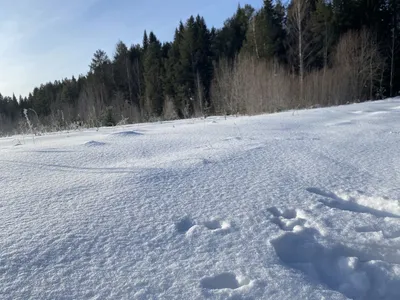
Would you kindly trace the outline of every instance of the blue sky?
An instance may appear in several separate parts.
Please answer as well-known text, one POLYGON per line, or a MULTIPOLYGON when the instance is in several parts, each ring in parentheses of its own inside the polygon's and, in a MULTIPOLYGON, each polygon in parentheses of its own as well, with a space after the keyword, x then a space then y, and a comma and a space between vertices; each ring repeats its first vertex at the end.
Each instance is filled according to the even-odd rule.
POLYGON ((172 39, 174 31, 180 20, 184 21, 191 15, 199 14, 204 16, 209 27, 214 26, 218 27, 222 26, 224 20, 232 15, 236 9, 238 4, 250 4, 256 7, 260 7, 263 0, 111 0, 0 0, 0 92, 4 95, 21 94, 25 97, 34 87, 46 82, 87 73, 92 54, 98 49, 102 49, 112 56, 116 44, 120 39, 128 45, 141 42, 144 30, 153 30, 161 41, 168 41, 172 39))

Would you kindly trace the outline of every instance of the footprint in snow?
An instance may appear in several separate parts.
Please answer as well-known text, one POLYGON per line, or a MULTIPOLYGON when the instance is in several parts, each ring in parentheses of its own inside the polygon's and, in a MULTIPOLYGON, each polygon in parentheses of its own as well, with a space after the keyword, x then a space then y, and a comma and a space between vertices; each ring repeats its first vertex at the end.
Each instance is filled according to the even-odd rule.
MULTIPOLYGON (((398 275, 394 276, 396 267, 400 262, 400 258, 396 248, 373 246, 370 249, 366 248, 358 249, 352 245, 349 247, 340 243, 334 243, 331 241, 320 241, 321 237, 315 228, 305 228, 300 231, 287 232, 272 240, 271 243, 278 257, 282 263, 291 268, 301 272, 311 279, 331 289, 339 292, 351 299, 400 299, 400 290, 398 289, 399 279, 398 275)), ((369 230, 369 228, 363 228, 362 230, 369 230)))
MULTIPOLYGON (((350 247, 340 243, 325 239, 318 229, 313 227, 304 227, 306 220, 298 217, 301 210, 289 209, 282 210, 272 206, 268 211, 273 216, 271 221, 279 226, 285 232, 270 241, 278 258, 285 265, 304 274, 312 280, 341 293, 345 296, 352 299, 400 299, 400 291, 398 287, 400 276, 393 276, 396 272, 397 266, 400 262, 398 249, 396 245, 384 247, 380 245, 373 244, 359 248, 351 244, 350 247)), ((344 196, 340 197, 335 194, 314 188, 309 188, 308 191, 324 198, 321 202, 331 208, 360 213, 367 213, 379 218, 384 217, 390 217, 383 220, 388 223, 385 229, 380 229, 375 226, 360 226, 355 229, 359 233, 381 231, 385 238, 394 239, 400 237, 400 232, 396 226, 398 222, 397 215, 386 211, 379 210, 376 202, 368 198, 359 197, 353 198, 344 196)), ((390 201, 387 205, 393 202, 382 197, 381 202, 390 201)))
MULTIPOLYGON (((186 217, 178 221, 175 225, 175 227, 178 233, 184 234, 189 232, 195 227, 199 227, 191 218, 187 217, 186 217)), ((203 223, 203 226, 207 229, 211 231, 217 231, 230 229, 231 225, 229 222, 221 220, 214 219, 214 220, 207 221, 203 223)))
POLYGON ((226 230, 230 228, 231 226, 231 224, 229 222, 225 221, 216 220, 212 220, 204 223, 204 226, 208 229, 212 231, 219 230, 226 230))
POLYGON ((202 288, 214 290, 229 289, 233 290, 246 286, 250 284, 250 280, 246 278, 239 276, 234 275, 236 274, 229 272, 225 272, 227 273, 222 273, 218 275, 213 276, 204 278, 201 281, 201 286, 202 288))
POLYGON ((305 224, 306 220, 298 217, 298 212, 294 209, 287 209, 282 211, 275 207, 272 207, 268 209, 269 213, 273 216, 271 220, 274 224, 278 225, 278 226, 281 230, 288 231, 293 231, 293 230, 302 228, 305 224))
POLYGON ((355 231, 358 233, 365 234, 377 234, 382 236, 382 238, 390 240, 392 239, 396 239, 400 238, 400 228, 398 223, 396 224, 390 222, 386 220, 384 220, 378 225, 373 225, 359 226, 355 227, 355 231))
POLYGON ((388 199, 367 197, 358 193, 359 195, 355 197, 348 195, 340 196, 334 193, 317 188, 307 188, 307 192, 323 197, 317 201, 331 208, 336 209, 358 213, 363 213, 372 215, 378 218, 400 218, 400 214, 395 212, 400 212, 399 204, 395 201, 388 199), (384 207, 385 209, 381 209, 384 207))
POLYGON ((370 289, 372 277, 364 267, 363 261, 357 257, 358 253, 352 249, 348 248, 343 245, 338 244, 332 247, 326 247, 317 240, 313 230, 306 230, 299 232, 287 232, 283 235, 271 241, 277 255, 282 262, 288 266, 303 273, 310 278, 317 281, 333 290, 337 291, 352 299, 364 299, 370 289))
POLYGON ((189 217, 185 217, 177 223, 176 224, 175 226, 177 231, 182 234, 187 233, 195 224, 189 217))

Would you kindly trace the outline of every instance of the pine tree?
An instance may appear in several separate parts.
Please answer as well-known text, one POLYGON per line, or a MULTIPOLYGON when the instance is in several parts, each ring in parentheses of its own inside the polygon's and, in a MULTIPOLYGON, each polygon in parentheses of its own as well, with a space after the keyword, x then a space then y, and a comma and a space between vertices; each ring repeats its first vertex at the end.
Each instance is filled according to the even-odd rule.
POLYGON ((181 62, 181 53, 180 49, 183 39, 185 28, 182 22, 180 22, 179 27, 175 31, 174 39, 168 52, 168 57, 164 63, 165 72, 164 89, 165 95, 173 101, 174 105, 177 110, 178 114, 181 118, 183 117, 184 103, 185 96, 183 92, 184 77, 180 73, 182 69, 181 62))
POLYGON ((352 29, 359 29, 361 24, 358 20, 359 16, 359 12, 357 9, 357 5, 356 0, 332 0, 332 4, 336 33, 338 36, 352 29))
POLYGON ((90 65, 89 64, 90 70, 91 72, 95 72, 99 71, 100 73, 104 73, 105 71, 104 69, 106 65, 107 65, 111 62, 110 61, 105 51, 99 49, 95 52, 90 65))
POLYGON ((192 15, 187 21, 184 28, 182 38, 179 45, 179 60, 176 71, 177 89, 178 96, 181 102, 179 106, 184 117, 189 117, 193 112, 193 101, 195 97, 195 80, 196 76, 194 51, 195 53, 195 43, 197 36, 197 29, 194 18, 192 15))
POLYGON ((397 0, 391 0, 389 4, 390 20, 390 37, 389 55, 390 59, 389 89, 389 96, 392 97, 396 94, 400 92, 400 85, 399 80, 395 80, 399 77, 396 71, 400 69, 400 57, 398 54, 400 51, 400 5, 397 0))
POLYGON ((125 101, 131 103, 133 102, 132 87, 132 76, 131 63, 129 55, 127 46, 120 40, 116 46, 113 63, 113 77, 115 85, 116 92, 120 93, 125 101))
POLYGON ((312 35, 314 51, 313 50, 314 60, 313 66, 316 67, 323 68, 328 66, 330 54, 334 44, 336 40, 336 36, 334 30, 334 18, 332 5, 324 0, 318 0, 316 4, 316 8, 311 15, 310 28, 312 35))
POLYGON ((209 106, 209 96, 212 74, 213 74, 211 42, 211 38, 210 33, 205 22, 204 18, 197 16, 196 19, 197 34, 196 37, 194 51, 194 66, 193 66, 195 74, 195 91, 198 108, 203 114, 205 107, 209 106))
POLYGON ((152 31, 149 36, 149 43, 144 55, 144 63, 145 101, 144 105, 145 113, 149 116, 160 116, 162 112, 163 108, 163 102, 164 98, 162 88, 162 49, 161 44, 156 37, 152 31))
POLYGON ((216 30, 214 41, 214 45, 211 47, 216 50, 214 50, 216 57, 226 57, 231 61, 235 58, 242 48, 246 41, 246 35, 248 31, 250 25, 250 21, 254 14, 255 10, 252 6, 248 5, 242 7, 239 5, 236 12, 232 17, 225 21, 223 28, 220 30, 216 30))
POLYGON ((132 103, 139 111, 143 107, 144 99, 144 89, 145 91, 144 82, 144 72, 143 68, 144 54, 144 49, 139 45, 133 45, 129 50, 129 60, 132 66, 131 70, 132 78, 131 76, 132 94, 132 103))
POLYGON ((282 4, 279 2, 274 6, 271 0, 264 0, 264 4, 261 10, 256 13, 251 19, 249 29, 248 27, 246 38, 246 44, 244 50, 249 53, 254 54, 259 58, 263 58, 270 59, 276 57, 281 57, 283 54, 283 43, 284 37, 282 4))
POLYGON ((97 50, 94 55, 92 62, 90 65, 90 72, 88 76, 88 84, 92 86, 92 90, 93 92, 91 96, 94 97, 93 101, 98 102, 102 105, 109 106, 111 102, 113 89, 112 71, 112 67, 111 62, 107 55, 105 51, 101 50, 97 50))
POLYGON ((142 45, 143 43, 143 50, 146 51, 149 45, 149 40, 146 29, 144 32, 143 40, 142 45))

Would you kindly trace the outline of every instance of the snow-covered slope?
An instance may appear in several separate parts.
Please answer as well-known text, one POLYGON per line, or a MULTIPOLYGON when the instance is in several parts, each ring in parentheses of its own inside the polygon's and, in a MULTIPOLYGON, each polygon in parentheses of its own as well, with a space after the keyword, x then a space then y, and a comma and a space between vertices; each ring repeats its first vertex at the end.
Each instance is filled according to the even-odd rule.
POLYGON ((16 137, 0 139, 0 299, 347 299, 400 299, 400 100, 393 99, 383 101, 329 108, 282 113, 264 116, 231 118, 215 117, 204 120, 188 120, 55 134, 38 137, 16 137))

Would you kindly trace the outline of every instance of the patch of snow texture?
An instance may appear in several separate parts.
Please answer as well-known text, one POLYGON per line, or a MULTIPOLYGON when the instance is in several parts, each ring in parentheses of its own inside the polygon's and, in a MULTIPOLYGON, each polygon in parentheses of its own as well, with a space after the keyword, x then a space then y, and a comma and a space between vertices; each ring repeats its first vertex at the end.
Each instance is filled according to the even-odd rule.
POLYGON ((0 299, 296 299, 400 300, 400 151, 399 126, 400 98, 382 101, 248 117, 219 117, 99 128, 31 136, 15 136, 0 139, 0 299))

